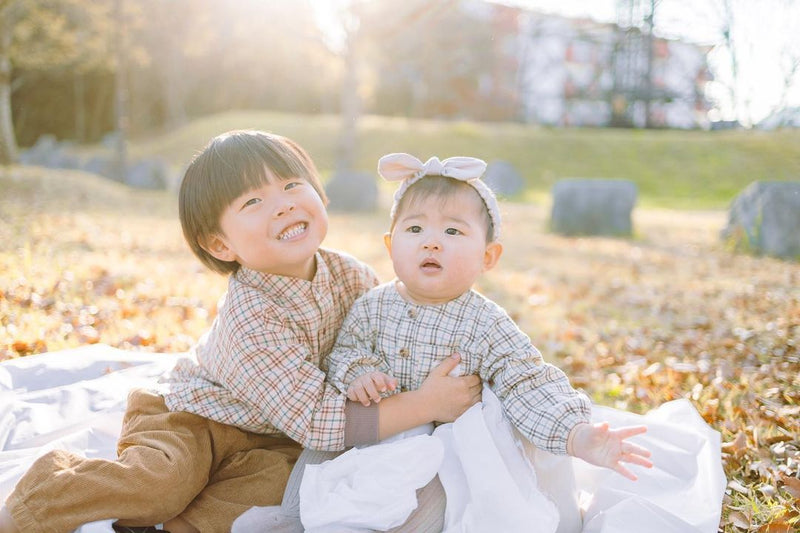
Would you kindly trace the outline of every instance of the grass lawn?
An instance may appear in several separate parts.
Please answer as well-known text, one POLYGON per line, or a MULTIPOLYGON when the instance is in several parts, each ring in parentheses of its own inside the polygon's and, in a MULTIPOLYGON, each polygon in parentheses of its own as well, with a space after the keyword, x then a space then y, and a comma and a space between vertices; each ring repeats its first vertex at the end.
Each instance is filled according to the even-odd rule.
MULTIPOLYGON (((634 181, 639 189, 640 205, 697 209, 725 209, 739 191, 755 180, 800 180, 800 130, 767 132, 753 131, 698 131, 603 129, 553 129, 520 124, 428 121, 386 117, 366 116, 359 123, 359 149, 356 161, 358 170, 374 174, 378 158, 389 152, 409 152, 422 159, 435 155, 443 158, 456 155, 468 155, 482 158, 487 161, 504 160, 511 162, 527 183, 525 199, 541 200, 546 198, 555 182, 564 178, 620 178, 634 181)), ((214 135, 235 128, 256 128, 283 134, 296 140, 309 151, 325 177, 334 167, 339 125, 339 116, 289 114, 258 111, 242 111, 215 115, 194 121, 176 131, 133 141, 131 150, 132 157, 158 155, 179 169, 214 135)))
MULTIPOLYGON (((791 140, 799 146, 797 133, 775 134, 762 143, 759 133, 598 132, 533 130, 519 127, 425 124, 385 119, 379 129, 366 117, 360 165, 369 170, 383 151, 412 151, 420 155, 500 155, 524 170, 533 192, 521 201, 503 202, 505 251, 499 266, 481 279, 479 289, 505 307, 548 359, 558 365, 598 403, 642 413, 672 399, 687 398, 722 436, 724 467, 729 483, 720 531, 797 531, 800 520, 800 263, 730 253, 719 242, 718 233, 725 223, 728 193, 750 182, 757 159, 759 172, 783 179, 800 176, 797 148, 786 148, 791 140), (635 238, 562 238, 546 231, 549 186, 558 176, 590 176, 637 177, 644 200, 634 212, 635 238), (721 151, 690 172, 676 163, 708 142, 721 151), (714 168, 728 171, 726 182, 706 190, 714 168), (672 149, 673 154, 653 162, 655 169, 644 173, 648 156, 672 149), (596 150, 594 168, 581 160, 585 150, 596 150), (617 167, 598 163, 606 157, 631 163, 617 167), (386 150, 392 127, 398 142, 386 150), (795 161, 787 162, 784 152, 794 150, 795 161), (556 146, 569 142, 574 151, 556 146), (673 184, 661 197, 659 189, 673 184)), ((170 352, 186 350, 209 325, 226 284, 224 278, 204 270, 182 241, 174 196, 167 192, 134 191, 88 174, 31 167, 0 167, 0 359, 100 342, 125 349, 170 352)), ((300 126, 283 115, 266 114, 243 116, 232 114, 210 118, 155 140, 134 144, 132 155, 158 153, 178 166, 215 134, 232 127, 259 127, 284 133, 307 145, 324 172, 331 168, 336 121, 323 116, 300 126)), ((332 214, 327 246, 349 251, 374 266, 384 281, 393 275, 380 240, 389 219, 384 209, 374 214, 332 214)))

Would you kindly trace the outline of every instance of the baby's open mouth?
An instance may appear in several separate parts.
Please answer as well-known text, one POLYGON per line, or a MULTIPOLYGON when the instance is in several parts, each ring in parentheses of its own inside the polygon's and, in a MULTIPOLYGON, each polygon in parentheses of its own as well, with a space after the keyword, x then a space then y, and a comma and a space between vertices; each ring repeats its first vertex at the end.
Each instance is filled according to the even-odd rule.
POLYGON ((427 258, 421 263, 420 267, 425 270, 438 270, 442 268, 439 262, 431 258, 427 258))
POLYGON ((307 228, 309 224, 302 222, 293 225, 287 228, 278 235, 278 240, 287 240, 297 236, 303 233, 307 228))

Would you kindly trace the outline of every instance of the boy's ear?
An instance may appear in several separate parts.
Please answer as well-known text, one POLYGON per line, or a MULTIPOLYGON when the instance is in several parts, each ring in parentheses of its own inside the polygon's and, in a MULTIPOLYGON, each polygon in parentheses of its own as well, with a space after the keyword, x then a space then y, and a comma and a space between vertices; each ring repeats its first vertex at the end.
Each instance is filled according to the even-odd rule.
POLYGON ((210 236, 200 243, 203 249, 215 258, 222 261, 229 262, 236 260, 236 255, 230 247, 224 237, 218 234, 215 234, 210 236))
POLYGON ((391 236, 391 232, 386 232, 383 237, 384 241, 384 244, 389 254, 390 259, 391 258, 392 252, 391 242, 392 242, 391 236))
POLYGON ((484 255, 483 262, 483 271, 487 271, 493 268, 498 262, 502 254, 503 248, 499 242, 493 241, 487 245, 484 255))

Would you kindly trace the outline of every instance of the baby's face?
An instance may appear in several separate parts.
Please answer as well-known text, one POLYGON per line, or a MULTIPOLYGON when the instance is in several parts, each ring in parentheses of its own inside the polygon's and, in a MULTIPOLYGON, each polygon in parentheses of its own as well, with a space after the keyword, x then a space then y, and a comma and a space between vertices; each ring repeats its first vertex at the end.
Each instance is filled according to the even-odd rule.
POLYGON ((417 303, 426 304, 441 304, 456 298, 471 288, 482 272, 494 265, 499 255, 499 243, 486 243, 485 206, 476 191, 465 189, 445 199, 438 197, 426 198, 408 205, 399 213, 392 233, 386 237, 386 244, 392 260, 395 273, 405 289, 406 296, 417 303))

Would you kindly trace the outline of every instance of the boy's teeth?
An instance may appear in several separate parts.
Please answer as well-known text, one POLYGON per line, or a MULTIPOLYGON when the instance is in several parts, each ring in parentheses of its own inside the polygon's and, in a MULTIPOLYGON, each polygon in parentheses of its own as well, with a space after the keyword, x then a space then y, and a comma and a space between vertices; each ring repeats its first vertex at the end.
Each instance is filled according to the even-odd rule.
POLYGON ((289 239, 303 232, 307 227, 306 223, 299 223, 289 228, 283 232, 278 236, 279 240, 284 240, 289 239))

